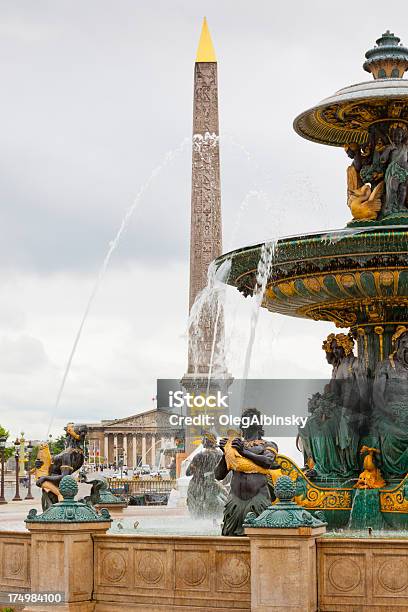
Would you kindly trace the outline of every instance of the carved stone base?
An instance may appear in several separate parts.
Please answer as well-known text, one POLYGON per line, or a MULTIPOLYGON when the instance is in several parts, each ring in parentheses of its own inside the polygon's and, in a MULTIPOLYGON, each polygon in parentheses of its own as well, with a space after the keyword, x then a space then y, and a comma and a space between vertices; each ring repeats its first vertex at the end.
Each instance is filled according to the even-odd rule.
POLYGON ((251 612, 316 612, 317 606, 316 538, 325 532, 325 527, 314 528, 304 527, 299 529, 253 528, 246 528, 245 533, 250 537, 251 555, 251 612))
POLYGON ((25 612, 52 612, 55 608, 55 612, 93 612, 96 603, 92 602, 94 581, 93 572, 93 558, 94 552, 93 535, 97 533, 106 533, 110 526, 110 521, 91 523, 26 523, 31 534, 31 592, 49 593, 63 592, 65 603, 53 606, 29 606, 25 608, 25 612))
POLYGON ((323 537, 317 542, 319 575, 319 611, 324 612, 353 612, 357 610, 363 612, 405 612, 408 608, 408 541, 404 538, 347 538, 323 537))

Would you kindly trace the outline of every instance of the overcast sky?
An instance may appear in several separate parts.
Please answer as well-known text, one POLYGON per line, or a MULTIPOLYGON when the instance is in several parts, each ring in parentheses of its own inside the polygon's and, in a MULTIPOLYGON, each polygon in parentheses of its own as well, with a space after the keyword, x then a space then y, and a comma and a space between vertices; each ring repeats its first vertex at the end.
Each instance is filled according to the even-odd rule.
MULTIPOLYGON (((375 11, 376 1, 344 2, 337 8, 324 1, 288 2, 221 0, 202 2, 187 0, 38 0, 34 2, 0 0, 0 111, 0 422, 15 434, 23 429, 30 438, 45 436, 68 355, 103 258, 123 216, 152 170, 191 133, 194 60, 203 16, 207 17, 218 58, 224 250, 259 242, 272 236, 343 227, 350 218, 345 200, 346 157, 342 150, 304 141, 292 130, 293 117, 343 86, 372 78, 361 69, 365 52, 388 27, 408 43, 407 2, 388 2, 385 10, 375 11)), ((68 420, 96 420, 121 417, 152 408, 157 377, 181 378, 186 366, 186 340, 191 167, 191 148, 188 144, 159 172, 140 201, 93 304, 53 426, 56 435, 68 420)), ((280 317, 261 311, 250 373, 252 377, 324 377, 330 374, 321 349, 322 338, 334 330, 332 325, 280 317)), ((242 375, 251 304, 231 288, 227 295, 226 319, 228 367, 235 377, 242 375)))

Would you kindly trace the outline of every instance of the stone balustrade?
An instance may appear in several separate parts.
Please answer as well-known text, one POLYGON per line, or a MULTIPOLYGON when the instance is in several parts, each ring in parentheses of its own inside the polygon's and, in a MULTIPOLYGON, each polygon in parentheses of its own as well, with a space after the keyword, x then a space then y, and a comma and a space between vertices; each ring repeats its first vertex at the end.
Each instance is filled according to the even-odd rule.
POLYGON ((107 534, 95 536, 94 591, 97 612, 112 612, 112 602, 124 604, 124 609, 135 610, 180 610, 202 612, 227 609, 232 612, 250 610, 250 550, 248 538, 201 537, 196 536, 117 536, 107 534))
MULTIPOLYGON (((190 536, 159 536, 116 534, 92 535, 93 561, 87 567, 87 573, 91 575, 94 612, 132 611, 145 610, 152 612, 176 612, 184 611, 207 612, 211 610, 238 612, 251 610, 251 572, 266 576, 269 567, 256 568, 256 557, 251 557, 251 537, 234 538, 190 536)), ((329 536, 318 537, 316 545, 318 588, 319 599, 318 608, 321 612, 350 612, 357 609, 362 612, 404 611, 408 609, 408 538, 345 538, 329 536)), ((35 558, 35 548, 31 546, 32 534, 25 532, 0 531, 0 592, 30 592, 32 567, 40 565, 46 576, 47 559, 35 558)), ((277 549, 276 562, 270 566, 270 584, 276 583, 279 566, 279 552, 277 549)), ((293 573, 288 578, 291 590, 299 587, 298 577, 293 573)), ((286 605, 281 606, 282 612, 291 610, 289 598, 286 605)), ((49 606, 46 612, 53 612, 49 606)))
POLYGON ((31 583, 30 560, 31 537, 30 533, 5 531, 0 531, 0 592, 29 592, 31 583))
POLYGON ((352 612, 359 610, 375 612, 402 611, 408 610, 408 539, 390 538, 384 533, 385 538, 342 538, 324 537, 317 541, 319 589, 319 611, 324 612, 352 612))

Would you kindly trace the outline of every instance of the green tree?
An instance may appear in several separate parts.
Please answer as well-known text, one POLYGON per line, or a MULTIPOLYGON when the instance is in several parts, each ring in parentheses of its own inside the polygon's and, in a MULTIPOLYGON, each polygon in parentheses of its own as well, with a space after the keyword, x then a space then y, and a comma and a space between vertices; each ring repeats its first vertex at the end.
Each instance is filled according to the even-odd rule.
MULTIPOLYGON (((14 450, 14 446, 10 446, 12 447, 6 447, 5 450, 5 460, 7 461, 13 454, 14 450)), ((0 437, 6 437, 7 440, 9 437, 9 431, 5 429, 1 424, 0 427, 0 437)))
POLYGON ((55 440, 51 442, 50 447, 50 451, 53 456, 58 454, 64 450, 65 446, 66 437, 65 435, 61 435, 55 440))

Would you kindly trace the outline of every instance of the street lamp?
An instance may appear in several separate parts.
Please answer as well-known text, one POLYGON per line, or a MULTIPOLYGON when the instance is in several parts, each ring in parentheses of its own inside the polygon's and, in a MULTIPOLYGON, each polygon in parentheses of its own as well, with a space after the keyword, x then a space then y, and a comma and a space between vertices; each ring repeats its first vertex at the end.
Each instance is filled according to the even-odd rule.
POLYGON ((4 436, 0 436, 0 444, 1 466, 1 470, 0 493, 0 504, 4 504, 7 503, 4 493, 5 483, 5 450, 6 442, 7 438, 4 436))
POLYGON ((32 494, 31 487, 31 466, 30 462, 31 458, 31 454, 33 449, 34 448, 30 440, 27 447, 27 467, 28 485, 28 489, 27 494, 25 498, 27 500, 31 500, 35 498, 32 494))
POLYGON ((16 480, 16 484, 15 495, 12 501, 21 501, 21 499, 19 491, 19 460, 20 452, 19 454, 20 446, 20 440, 17 438, 14 443, 15 449, 15 460, 16 480))

